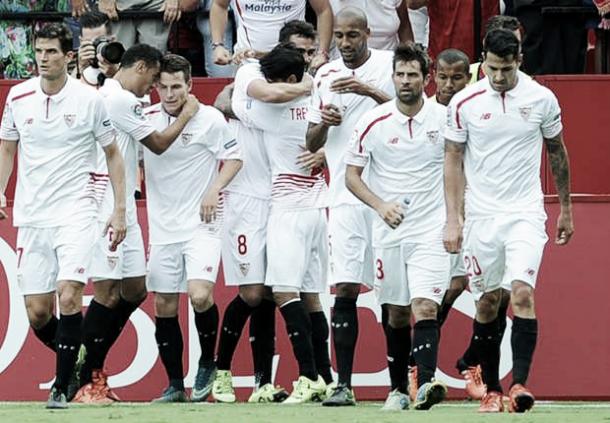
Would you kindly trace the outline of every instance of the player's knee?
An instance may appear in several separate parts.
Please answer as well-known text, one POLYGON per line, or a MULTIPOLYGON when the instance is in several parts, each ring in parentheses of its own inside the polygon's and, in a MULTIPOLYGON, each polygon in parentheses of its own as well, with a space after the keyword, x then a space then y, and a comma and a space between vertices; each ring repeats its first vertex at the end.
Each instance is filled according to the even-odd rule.
POLYGON ((202 312, 210 308, 213 304, 213 295, 211 289, 206 289, 202 288, 193 291, 189 293, 190 300, 193 307, 197 312, 202 312))
POLYGON ((138 277, 134 278, 128 278, 124 279, 121 283, 120 292, 120 296, 127 301, 131 303, 137 304, 141 304, 147 297, 147 293, 145 281, 145 277, 138 277))
POLYGON ((421 298, 417 298, 412 301, 411 308, 412 312, 416 321, 429 320, 436 320, 438 311, 438 305, 434 301, 427 299, 421 298))
POLYGON ((154 299, 155 315, 158 317, 175 317, 178 313, 179 299, 178 294, 164 294, 156 293, 154 299))
POLYGON ((451 279, 450 286, 447 290, 443 299, 444 303, 449 304, 453 304, 466 288, 468 283, 466 276, 459 276, 451 279))
POLYGON ((259 306, 263 298, 264 294, 264 286, 259 288, 250 287, 250 289, 244 289, 240 288, 239 294, 243 301, 251 307, 254 308, 259 306))
POLYGON ((489 322, 496 318, 500 300, 499 292, 492 292, 490 293, 486 293, 481 297, 477 303, 477 320, 484 322, 489 322))
POLYGON ((26 304, 26 309, 30 326, 34 329, 38 330, 44 327, 50 319, 52 315, 52 312, 46 304, 42 304, 33 302, 29 302, 31 303, 26 304))
POLYGON ((108 290, 102 290, 99 292, 95 292, 94 298, 96 302, 106 307, 111 309, 115 308, 118 304, 120 299, 120 291, 118 285, 116 287, 108 290))
POLYGON ((514 310, 528 310, 533 309, 534 305, 534 293, 533 288, 529 286, 524 284, 515 284, 512 291, 511 298, 511 304, 514 310))
POLYGON ((400 328, 408 326, 410 323, 410 307, 406 306, 389 305, 388 303, 387 307, 388 313, 388 324, 393 328, 400 328))
POLYGON ((360 284, 354 283, 338 283, 335 287, 335 293, 336 297, 348 298, 353 299, 357 299, 359 295, 360 291, 360 284))
POLYGON ((81 311, 82 305, 82 299, 83 285, 75 282, 60 282, 57 292, 58 294, 58 303, 61 314, 73 314, 81 311))

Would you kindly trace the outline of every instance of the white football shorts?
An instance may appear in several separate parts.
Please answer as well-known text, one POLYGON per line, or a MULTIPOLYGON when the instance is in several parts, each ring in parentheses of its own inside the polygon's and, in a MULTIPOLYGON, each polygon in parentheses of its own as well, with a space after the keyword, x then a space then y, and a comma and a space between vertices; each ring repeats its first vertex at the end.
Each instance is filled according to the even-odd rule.
POLYGON ((327 284, 328 244, 326 213, 325 209, 310 209, 306 210, 275 210, 270 213, 267 235, 268 264, 265 285, 272 287, 281 287, 282 291, 287 287, 295 289, 290 292, 315 293, 321 293, 326 291, 327 284))
POLYGON ((110 232, 103 236, 104 223, 98 221, 98 227, 96 244, 91 267, 91 277, 94 282, 102 280, 118 280, 143 276, 146 274, 146 260, 144 246, 141 229, 138 223, 128 226, 125 238, 115 251, 110 251, 110 232))
POLYGON ((548 239, 545 229, 545 218, 540 216, 502 216, 491 218, 466 222, 464 234, 463 253, 466 270, 470 280, 470 289, 477 300, 484 292, 490 292, 502 287, 510 290, 512 282, 518 280, 535 287, 544 247, 548 239))

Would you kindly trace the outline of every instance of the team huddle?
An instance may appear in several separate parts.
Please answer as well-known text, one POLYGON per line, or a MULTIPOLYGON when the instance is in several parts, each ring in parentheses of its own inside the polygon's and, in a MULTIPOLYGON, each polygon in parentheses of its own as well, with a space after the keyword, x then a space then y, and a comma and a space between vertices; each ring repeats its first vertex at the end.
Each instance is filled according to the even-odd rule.
MULTIPOLYGON (((534 290, 547 237, 540 174, 542 146, 546 147, 561 206, 555 243, 565 245, 573 234, 567 153, 562 136, 561 112, 555 95, 519 70, 521 55, 519 27, 514 18, 492 17, 483 44, 483 61, 472 76, 468 56, 453 48, 440 53, 433 64, 436 94, 428 99, 423 91, 433 77, 429 56, 415 44, 401 44, 393 51, 369 49, 367 17, 361 9, 347 6, 334 16, 334 42, 340 56, 307 75, 316 51, 317 34, 308 22, 288 21, 279 33, 279 44, 270 51, 245 61, 211 107, 201 104, 191 93, 191 68, 188 60, 141 43, 126 50, 117 73, 97 90, 66 75, 73 40, 66 26, 51 23, 36 33, 35 53, 40 76, 14 86, 8 95, 0 129, 0 189, 5 192, 16 152, 19 162, 13 221, 17 228, 18 279, 34 334, 56 354, 56 376, 46 407, 67 408, 67 403, 110 404, 120 400, 108 385, 103 362, 132 314, 150 293, 154 293, 155 336, 169 385, 154 402, 214 401, 236 402, 230 364, 248 318, 255 386, 248 402, 321 403, 325 406, 356 405, 351 379, 358 334, 357 299, 363 285, 374 290, 381 308, 391 386, 383 410, 427 410, 445 399, 448 387, 435 377, 441 329, 455 300, 469 286, 477 304, 470 344, 457 363, 470 397, 481 400, 480 412, 502 412, 505 407, 499 377, 500 351, 509 305, 514 313, 512 329, 513 378, 508 396, 508 410, 521 413, 532 408, 536 399, 526 386, 537 338, 534 290), (183 344, 178 314, 180 293, 189 295, 201 350, 195 384, 187 397, 182 364, 183 344), (276 307, 282 316, 299 369, 291 393, 273 384, 276 307), (150 246, 148 263, 136 214, 135 194, 140 143, 143 147, 150 246), (226 285, 239 287, 221 318, 212 293, 221 264, 226 285), (333 285, 335 298, 330 325, 318 296, 333 285), (83 318, 81 311, 83 288, 92 279, 95 294, 83 318), (144 109, 139 100, 155 86, 161 102, 144 109), (329 351, 330 330, 336 357, 337 381, 333 375, 329 351)), ((9 217, 0 207, 0 219, 9 217)))

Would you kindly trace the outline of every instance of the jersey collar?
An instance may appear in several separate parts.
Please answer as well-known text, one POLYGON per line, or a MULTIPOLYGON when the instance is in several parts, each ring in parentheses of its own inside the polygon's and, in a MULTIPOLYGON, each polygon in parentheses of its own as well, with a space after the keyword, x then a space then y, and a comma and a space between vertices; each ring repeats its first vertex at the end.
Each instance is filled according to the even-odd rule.
POLYGON ((73 78, 67 75, 67 79, 65 84, 59 92, 53 95, 49 95, 45 93, 42 89, 41 85, 42 79, 39 77, 38 83, 36 87, 37 94, 39 94, 45 101, 48 99, 54 103, 58 103, 62 101, 68 94, 71 88, 73 82, 73 78))
POLYGON ((398 122, 402 124, 406 124, 411 119, 421 125, 424 121, 429 111, 430 107, 431 100, 427 99, 424 94, 423 97, 424 103, 420 111, 416 115, 411 118, 403 114, 397 107, 396 102, 399 100, 395 99, 392 100, 392 105, 393 111, 396 115, 398 122))

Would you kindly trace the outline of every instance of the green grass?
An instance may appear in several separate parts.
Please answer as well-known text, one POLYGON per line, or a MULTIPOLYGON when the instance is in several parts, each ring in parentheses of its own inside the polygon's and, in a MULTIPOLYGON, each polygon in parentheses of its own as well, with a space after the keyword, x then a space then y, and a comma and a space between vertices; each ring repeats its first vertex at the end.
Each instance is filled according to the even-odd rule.
POLYGON ((379 403, 360 403, 357 407, 341 408, 328 408, 315 404, 295 406, 268 404, 255 405, 245 404, 225 405, 208 403, 204 404, 180 404, 156 405, 128 403, 103 407, 79 406, 74 404, 69 410, 45 410, 43 403, 24 402, 20 403, 0 403, 0 422, 7 423, 49 422, 78 423, 109 421, 120 423, 142 422, 151 423, 186 423, 190 422, 205 423, 292 423, 309 422, 324 423, 328 422, 373 423, 399 422, 404 423, 441 423, 514 422, 524 423, 535 422, 554 423, 595 422, 610 423, 610 403, 538 403, 532 412, 522 415, 511 414, 493 415, 478 415, 476 411, 477 403, 449 403, 438 406, 427 412, 406 411, 393 413, 381 412, 379 403))

